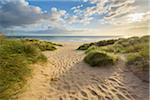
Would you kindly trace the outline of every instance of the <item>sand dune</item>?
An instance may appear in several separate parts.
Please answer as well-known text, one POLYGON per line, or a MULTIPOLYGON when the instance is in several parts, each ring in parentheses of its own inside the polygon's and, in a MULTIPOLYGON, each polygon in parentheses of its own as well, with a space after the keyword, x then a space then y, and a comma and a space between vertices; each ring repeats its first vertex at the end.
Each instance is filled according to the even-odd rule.
POLYGON ((123 61, 119 61, 117 65, 113 66, 101 67, 95 67, 93 68, 83 62, 82 60, 84 56, 84 52, 75 50, 79 45, 79 43, 64 43, 64 47, 61 47, 57 50, 53 52, 49 52, 49 51, 43 53, 48 57, 48 62, 45 66, 39 65, 33 65, 33 76, 28 82, 26 91, 22 94, 20 95, 19 100, 148 100, 148 83, 143 82, 135 76, 126 68, 125 69, 125 65, 123 61))

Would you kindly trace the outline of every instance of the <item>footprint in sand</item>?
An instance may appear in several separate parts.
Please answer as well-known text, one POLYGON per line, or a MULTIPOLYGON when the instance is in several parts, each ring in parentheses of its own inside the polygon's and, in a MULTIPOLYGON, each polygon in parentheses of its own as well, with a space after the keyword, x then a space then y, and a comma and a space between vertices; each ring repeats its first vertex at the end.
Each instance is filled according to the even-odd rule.
POLYGON ((82 90, 81 92, 80 92, 82 96, 87 97, 88 97, 87 93, 82 90))
MULTIPOLYGON (((127 72, 122 71, 120 75, 119 71, 117 69, 118 67, 116 66, 114 71, 112 71, 112 74, 109 74, 109 69, 107 69, 108 73, 105 70, 103 74, 103 69, 99 68, 95 69, 96 68, 92 68, 83 62, 84 54, 83 52, 77 52, 75 49, 77 45, 73 45, 72 43, 66 45, 58 50, 54 51, 53 53, 49 52, 44 53, 50 59, 48 59, 51 64, 47 66, 47 69, 44 69, 43 66, 39 66, 40 71, 36 69, 35 74, 33 77, 34 82, 31 82, 30 85, 31 88, 26 91, 19 99, 20 100, 30 100, 30 98, 33 98, 33 100, 149 100, 144 96, 140 98, 138 95, 144 95, 149 93, 145 92, 147 88, 144 88, 143 92, 134 91, 134 89, 135 88, 139 88, 137 84, 135 87, 126 87, 128 86, 126 85, 130 86, 130 82, 126 83, 124 79, 126 76, 126 79, 130 78, 127 72), (38 79, 37 78, 38 75, 44 76, 42 78, 38 79), (33 93, 37 93, 37 94, 33 96, 31 94, 33 93), (41 97, 38 97, 42 94, 40 93, 43 93, 41 97), (50 77, 48 81, 47 77, 50 77), (126 75, 122 75, 123 73, 126 75)), ((140 81, 135 79, 137 83, 138 82, 140 81)), ((142 85, 144 84, 139 84, 142 85)))

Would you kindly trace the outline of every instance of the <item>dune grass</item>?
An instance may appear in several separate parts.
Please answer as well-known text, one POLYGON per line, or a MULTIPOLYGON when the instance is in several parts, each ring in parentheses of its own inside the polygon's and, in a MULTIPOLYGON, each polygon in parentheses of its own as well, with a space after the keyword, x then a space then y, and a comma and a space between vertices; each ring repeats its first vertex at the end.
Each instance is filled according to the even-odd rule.
MULTIPOLYGON (((11 100, 17 98, 17 94, 21 92, 23 87, 24 86, 26 82, 26 78, 31 75, 32 70, 31 72, 30 64, 36 63, 39 62, 46 62, 47 60, 47 59, 42 53, 42 51, 49 50, 55 50, 53 49, 47 49, 47 46, 43 49, 40 48, 40 47, 42 43, 42 46, 46 44, 47 45, 49 45, 52 43, 41 41, 35 40, 37 41, 33 43, 27 42, 20 40, 16 40, 6 39, 6 38, 2 36, 2 38, 0 35, 0 100, 11 100), (38 42, 39 44, 38 46, 34 44, 34 43, 38 42)), ((56 45, 58 44, 54 44, 52 45, 56 45)))
MULTIPOLYGON (((109 53, 113 53, 117 55, 118 54, 126 54, 127 56, 127 65, 135 64, 135 62, 137 66, 145 67, 145 64, 142 62, 147 62, 146 65, 148 68, 149 54, 149 40, 150 36, 145 36, 141 37, 134 37, 126 38, 122 38, 115 40, 114 41, 109 43, 108 40, 104 42, 103 40, 103 42, 99 42, 101 45, 93 45, 88 47, 88 50, 86 47, 85 51, 86 49, 85 53, 88 54, 91 52, 95 51, 98 52, 98 51, 105 52, 109 54, 109 53), (139 59, 140 57, 140 60, 138 60, 139 65, 137 65, 136 60, 139 59), (105 44, 103 45, 101 44, 105 44)), ((82 44, 79 48, 83 46, 82 44)), ((111 39, 110 41, 112 41, 111 39)))
POLYGON ((134 65, 141 69, 141 71, 147 70, 149 67, 149 44, 148 43, 144 43, 143 45, 142 43, 142 47, 141 44, 140 44, 138 48, 140 47, 142 48, 141 49, 141 50, 138 49, 138 51, 130 53, 127 55, 127 60, 126 64, 129 65, 134 65))
POLYGON ((24 39, 26 40, 21 40, 26 43, 31 44, 38 48, 42 51, 53 51, 57 49, 56 46, 63 46, 60 44, 58 44, 46 41, 42 41, 35 39, 24 39))
POLYGON ((106 46, 114 44, 117 40, 118 39, 112 39, 110 40, 104 40, 92 43, 87 43, 82 45, 77 48, 77 50, 88 50, 90 47, 95 46, 99 46, 97 47, 102 46, 106 46))
POLYGON ((127 61, 126 63, 128 66, 133 65, 137 66, 137 68, 147 69, 149 66, 149 42, 150 36, 145 36, 141 37, 133 37, 125 39, 121 39, 117 41, 114 45, 105 47, 99 47, 99 49, 107 52, 111 52, 121 54, 126 54, 127 56, 127 61))
POLYGON ((142 47, 141 44, 139 46, 143 48, 139 49, 137 50, 139 51, 128 53, 127 56, 127 60, 126 64, 132 72, 142 80, 145 82, 149 82, 149 62, 150 64, 149 55, 149 44, 145 42, 146 43, 143 43, 142 47))
POLYGON ((85 44, 84 44, 78 47, 77 50, 86 50, 90 47, 94 45, 94 43, 88 43, 90 44, 87 43, 85 44))
POLYGON ((84 59, 85 62, 94 67, 95 66, 101 66, 114 65, 116 63, 117 59, 118 58, 114 56, 104 52, 98 51, 91 51, 93 52, 89 52, 84 59))
MULTIPOLYGON (((100 64, 105 65, 109 64, 108 65, 112 64, 112 62, 113 56, 105 56, 109 54, 120 55, 125 55, 126 59, 126 65, 130 68, 136 73, 136 71, 138 71, 145 74, 145 73, 148 74, 149 72, 149 42, 150 36, 145 36, 141 37, 135 37, 125 38, 121 38, 107 45, 107 42, 103 44, 106 44, 104 45, 95 45, 89 46, 81 50, 85 50, 86 55, 84 61, 92 66, 95 65, 101 66, 102 65, 100 64), (104 54, 99 53, 99 52, 103 52, 104 54)), ((84 47, 86 45, 84 44, 77 49, 80 49, 80 47, 84 47)), ((139 75, 143 77, 143 78, 140 79, 144 79, 143 75, 139 75)), ((104 42, 100 42, 98 43, 102 43, 104 42)), ((116 61, 115 59, 114 62, 116 61)), ((147 78, 146 80, 148 80, 147 78)))

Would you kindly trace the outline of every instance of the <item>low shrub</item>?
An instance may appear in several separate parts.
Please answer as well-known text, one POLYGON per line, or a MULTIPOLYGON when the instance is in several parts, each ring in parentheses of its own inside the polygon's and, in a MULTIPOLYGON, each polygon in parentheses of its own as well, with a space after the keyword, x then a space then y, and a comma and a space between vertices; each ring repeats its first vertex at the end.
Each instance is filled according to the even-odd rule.
POLYGON ((93 51, 93 52, 88 53, 86 57, 84 59, 85 62, 92 66, 102 66, 105 65, 103 66, 108 65, 112 65, 116 62, 116 58, 114 58, 114 57, 109 55, 106 53, 97 51, 93 51))

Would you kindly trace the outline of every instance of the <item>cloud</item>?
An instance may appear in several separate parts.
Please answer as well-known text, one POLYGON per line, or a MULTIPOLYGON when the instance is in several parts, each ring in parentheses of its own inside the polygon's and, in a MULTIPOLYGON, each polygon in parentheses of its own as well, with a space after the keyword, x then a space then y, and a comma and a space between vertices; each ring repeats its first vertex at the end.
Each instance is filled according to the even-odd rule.
POLYGON ((111 3, 107 11, 107 13, 105 17, 107 19, 111 18, 120 17, 130 13, 135 10, 135 7, 133 6, 134 0, 130 0, 122 1, 123 2, 119 1, 115 0, 117 1, 111 2, 111 3))
POLYGON ((17 26, 24 25, 33 24, 39 21, 44 18, 44 14, 40 8, 38 7, 32 6, 28 4, 29 3, 24 0, 1 0, 0 3, 0 26, 2 27, 6 27, 17 26))
POLYGON ((63 33, 67 33, 69 31, 65 28, 55 27, 48 27, 47 29, 41 30, 36 30, 30 32, 32 33, 42 34, 40 33, 48 34, 56 34, 63 33))
MULTIPOLYGON (((82 4, 75 7, 72 7, 71 10, 73 11, 74 15, 68 15, 67 19, 66 17, 66 22, 70 24, 81 24, 85 25, 90 23, 91 20, 92 22, 93 17, 90 17, 83 14, 85 12, 80 9, 84 6, 82 4)), ((85 2, 87 2, 86 0, 85 2)))
POLYGON ((51 8, 50 16, 50 20, 56 22, 64 21, 63 20, 64 15, 65 17, 66 11, 64 10, 58 10, 58 9, 54 7, 55 8, 51 8))
POLYGON ((80 24, 85 25, 89 24, 92 19, 93 21, 93 17, 82 17, 74 15, 75 16, 70 16, 66 19, 66 23, 73 24, 80 24))
POLYGON ((150 20, 150 13, 147 11, 148 7, 148 0, 71 0, 74 1, 79 1, 83 3, 71 8, 70 10, 66 9, 62 9, 54 7, 50 9, 48 10, 50 11, 43 11, 40 7, 31 5, 29 5, 28 0, 0 0, 0 29, 2 30, 10 29, 15 31, 19 30, 20 32, 23 31, 42 33, 63 33, 61 32, 68 33, 72 31, 68 31, 68 28, 90 28, 94 28, 98 26, 103 27, 110 25, 110 26, 123 25, 134 23, 139 23, 143 22, 148 23, 146 22, 150 20), (66 29, 64 28, 67 27, 66 29))
POLYGON ((71 10, 74 10, 79 9, 83 7, 82 3, 81 5, 75 6, 77 7, 72 7, 71 10))
POLYGON ((56 8, 55 7, 50 9, 51 10, 47 12, 43 11, 42 10, 40 7, 29 5, 27 1, 23 0, 1 0, 0 3, 0 28, 2 29, 6 28, 20 27, 20 28, 22 27, 26 29, 26 26, 34 27, 35 25, 37 28, 37 24, 38 26, 47 25, 54 26, 58 26, 64 22, 64 18, 63 17, 65 16, 66 12, 65 10, 59 10, 56 8))
POLYGON ((113 25, 126 25, 134 23, 133 24, 143 23, 148 24, 148 23, 150 20, 150 12, 140 13, 136 12, 138 13, 134 13, 128 14, 124 16, 116 18, 114 18, 110 20, 109 21, 110 24, 113 25))
POLYGON ((41 10, 42 9, 36 6, 29 5, 27 1, 23 0, 1 0, 0 3, 0 26, 3 27, 21 26, 40 23, 43 19, 44 20, 50 24, 54 25, 63 24, 73 24, 77 23, 82 24, 90 24, 93 20, 100 20, 107 21, 104 23, 112 23, 113 21, 114 20, 121 19, 121 17, 126 18, 123 16, 126 16, 132 13, 134 13, 133 12, 135 8, 135 3, 137 4, 139 3, 134 1, 136 0, 87 0, 84 2, 88 2, 95 5, 88 7, 84 7, 84 5, 82 4, 71 8, 71 9, 73 12, 73 14, 70 14, 64 10, 60 10, 60 9, 54 7, 50 9, 51 10, 46 12, 41 10), (95 18, 95 16, 97 16, 96 19, 95 18), (80 9, 83 8, 85 9, 80 9))
POLYGON ((127 20, 133 22, 139 22, 150 21, 150 12, 145 12, 147 13, 135 13, 128 15, 128 16, 127 20))
POLYGON ((72 9, 74 13, 74 16, 71 16, 69 19, 70 22, 68 23, 77 23, 77 22, 85 24, 90 24, 91 21, 94 20, 94 17, 97 16, 96 19, 97 20, 105 19, 103 20, 107 21, 106 23, 113 21, 111 20, 113 19, 124 16, 128 14, 129 14, 134 11, 135 7, 135 6, 132 5, 135 3, 135 0, 89 0, 88 2, 92 4, 96 4, 94 5, 89 7, 85 7, 87 8, 81 10, 80 8, 84 6, 85 5, 73 7, 72 9), (87 23, 84 22, 88 21, 87 22, 87 23))
POLYGON ((94 12, 94 14, 103 14, 101 13, 105 14, 104 18, 112 17, 110 18, 115 17, 120 16, 120 15, 128 13, 126 12, 130 12, 132 11, 133 3, 136 1, 134 0, 90 0, 91 3, 95 3, 97 5, 94 7, 90 8, 89 12, 87 9, 86 13, 89 13, 90 10, 91 13, 94 12))

